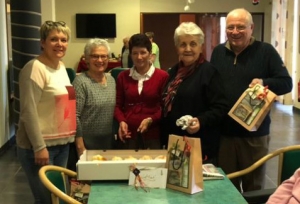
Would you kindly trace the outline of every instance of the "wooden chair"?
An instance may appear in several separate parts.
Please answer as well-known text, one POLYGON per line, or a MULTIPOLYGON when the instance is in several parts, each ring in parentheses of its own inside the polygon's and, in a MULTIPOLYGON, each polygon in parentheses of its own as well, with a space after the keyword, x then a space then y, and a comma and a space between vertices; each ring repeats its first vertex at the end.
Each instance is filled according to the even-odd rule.
POLYGON ((51 193, 52 204, 83 204, 71 197, 67 194, 66 181, 66 176, 73 177, 77 177, 77 173, 68 169, 62 167, 51 165, 47 165, 42 167, 39 171, 39 176, 41 181, 44 185, 51 193))
MULTIPOLYGON (((278 149, 268 154, 260 159, 249 167, 245 169, 235 172, 226 175, 230 179, 240 177, 253 171, 266 162, 272 158, 278 156, 278 180, 277 184, 278 186, 285 180, 291 177, 294 173, 300 166, 300 145, 293 145, 278 149)), ((258 204, 265 203, 268 199, 271 194, 275 192, 276 188, 272 189, 265 189, 246 192, 242 193, 244 197, 249 204, 258 204)))

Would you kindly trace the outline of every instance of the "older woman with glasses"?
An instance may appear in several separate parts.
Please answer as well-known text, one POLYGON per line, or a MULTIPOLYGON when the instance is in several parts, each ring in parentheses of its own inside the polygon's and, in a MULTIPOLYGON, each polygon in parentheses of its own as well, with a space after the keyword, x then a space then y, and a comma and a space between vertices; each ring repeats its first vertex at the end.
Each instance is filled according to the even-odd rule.
POLYGON ((76 110, 77 121, 76 144, 78 155, 81 155, 85 149, 112 149, 113 135, 112 129, 116 92, 115 80, 110 74, 105 73, 108 63, 108 57, 110 52, 110 48, 108 42, 102 39, 91 39, 86 43, 84 50, 88 71, 81 74, 76 77, 73 83, 76 93, 76 102, 77 112, 76 110))
POLYGON ((153 65, 150 61, 151 57, 152 46, 151 42, 147 36, 143 34, 134 34, 129 41, 129 50, 134 66, 130 69, 120 73, 117 80, 117 95, 115 113, 115 117, 119 123, 119 132, 118 130, 119 139, 124 143, 123 147, 131 149, 138 148, 160 149, 160 130, 159 125, 161 117, 161 97, 162 89, 168 76, 167 72, 156 68, 153 65), (142 140, 138 141, 138 136, 142 140))
POLYGON ((218 149, 219 139, 219 135, 217 126, 220 122, 228 109, 222 87, 223 87, 220 75, 214 67, 208 62, 204 58, 202 51, 202 45, 204 41, 204 35, 201 29, 195 23, 189 22, 185 22, 176 28, 174 36, 175 45, 180 59, 179 63, 173 66, 169 72, 169 78, 163 94, 163 118, 162 127, 163 131, 162 144, 167 146, 169 134, 174 134, 182 136, 187 136, 201 138, 202 154, 204 162, 210 162, 215 163, 218 149), (187 128, 176 125, 176 121, 183 118, 187 119, 187 128))
POLYGON ((16 137, 18 157, 22 167, 26 174, 35 200, 34 204, 51 204, 51 198, 49 193, 40 181, 38 174, 40 167, 49 164, 66 167, 69 151, 69 144, 74 141, 76 128, 75 95, 66 71, 65 66, 61 60, 65 55, 70 35, 70 29, 66 26, 65 22, 59 21, 60 22, 47 21, 40 27, 40 37, 42 50, 41 54, 27 63, 21 71, 19 76, 20 98, 20 115, 17 134, 16 137))

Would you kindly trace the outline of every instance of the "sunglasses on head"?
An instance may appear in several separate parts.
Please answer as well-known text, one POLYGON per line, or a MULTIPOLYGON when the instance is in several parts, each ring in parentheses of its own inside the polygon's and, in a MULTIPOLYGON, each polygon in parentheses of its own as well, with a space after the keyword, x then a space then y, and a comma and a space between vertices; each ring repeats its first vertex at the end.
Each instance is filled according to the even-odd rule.
POLYGON ((52 21, 46 21, 45 23, 50 26, 58 26, 59 25, 64 26, 67 24, 63 21, 56 21, 58 22, 52 21))

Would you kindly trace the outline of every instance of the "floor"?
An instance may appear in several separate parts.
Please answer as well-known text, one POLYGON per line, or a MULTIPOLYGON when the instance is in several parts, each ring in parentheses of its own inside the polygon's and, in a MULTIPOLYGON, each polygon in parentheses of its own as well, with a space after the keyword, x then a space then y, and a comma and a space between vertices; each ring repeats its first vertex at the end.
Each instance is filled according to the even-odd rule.
MULTIPOLYGON (((4 202, 10 204, 33 204, 33 199, 30 192, 25 175, 21 168, 19 163, 16 157, 15 146, 16 145, 12 145, 4 154, 0 155, 0 195, 1 199, 0 203, 4 202)), ((293 111, 293 106, 287 106, 276 103, 272 109, 271 113, 272 121, 271 132, 270 151, 289 145, 300 144, 300 136, 299 132, 300 126, 300 111, 293 111)), ((277 180, 276 176, 277 174, 277 159, 275 158, 267 162, 266 184, 265 188, 271 188, 276 186, 277 180)))

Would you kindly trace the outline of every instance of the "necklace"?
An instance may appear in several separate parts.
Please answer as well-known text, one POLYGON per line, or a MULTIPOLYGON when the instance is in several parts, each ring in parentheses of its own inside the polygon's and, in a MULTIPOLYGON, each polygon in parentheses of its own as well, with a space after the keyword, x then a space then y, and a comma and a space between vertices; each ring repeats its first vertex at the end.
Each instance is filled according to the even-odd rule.
POLYGON ((90 73, 89 72, 89 77, 95 81, 102 87, 107 87, 107 78, 105 74, 103 74, 103 77, 99 78, 94 76, 90 73))
POLYGON ((107 80, 105 75, 105 82, 97 82, 99 83, 101 87, 107 87, 107 80))
POLYGON ((107 87, 107 78, 105 74, 104 75, 104 76, 100 82, 98 82, 101 86, 102 87, 107 87))

